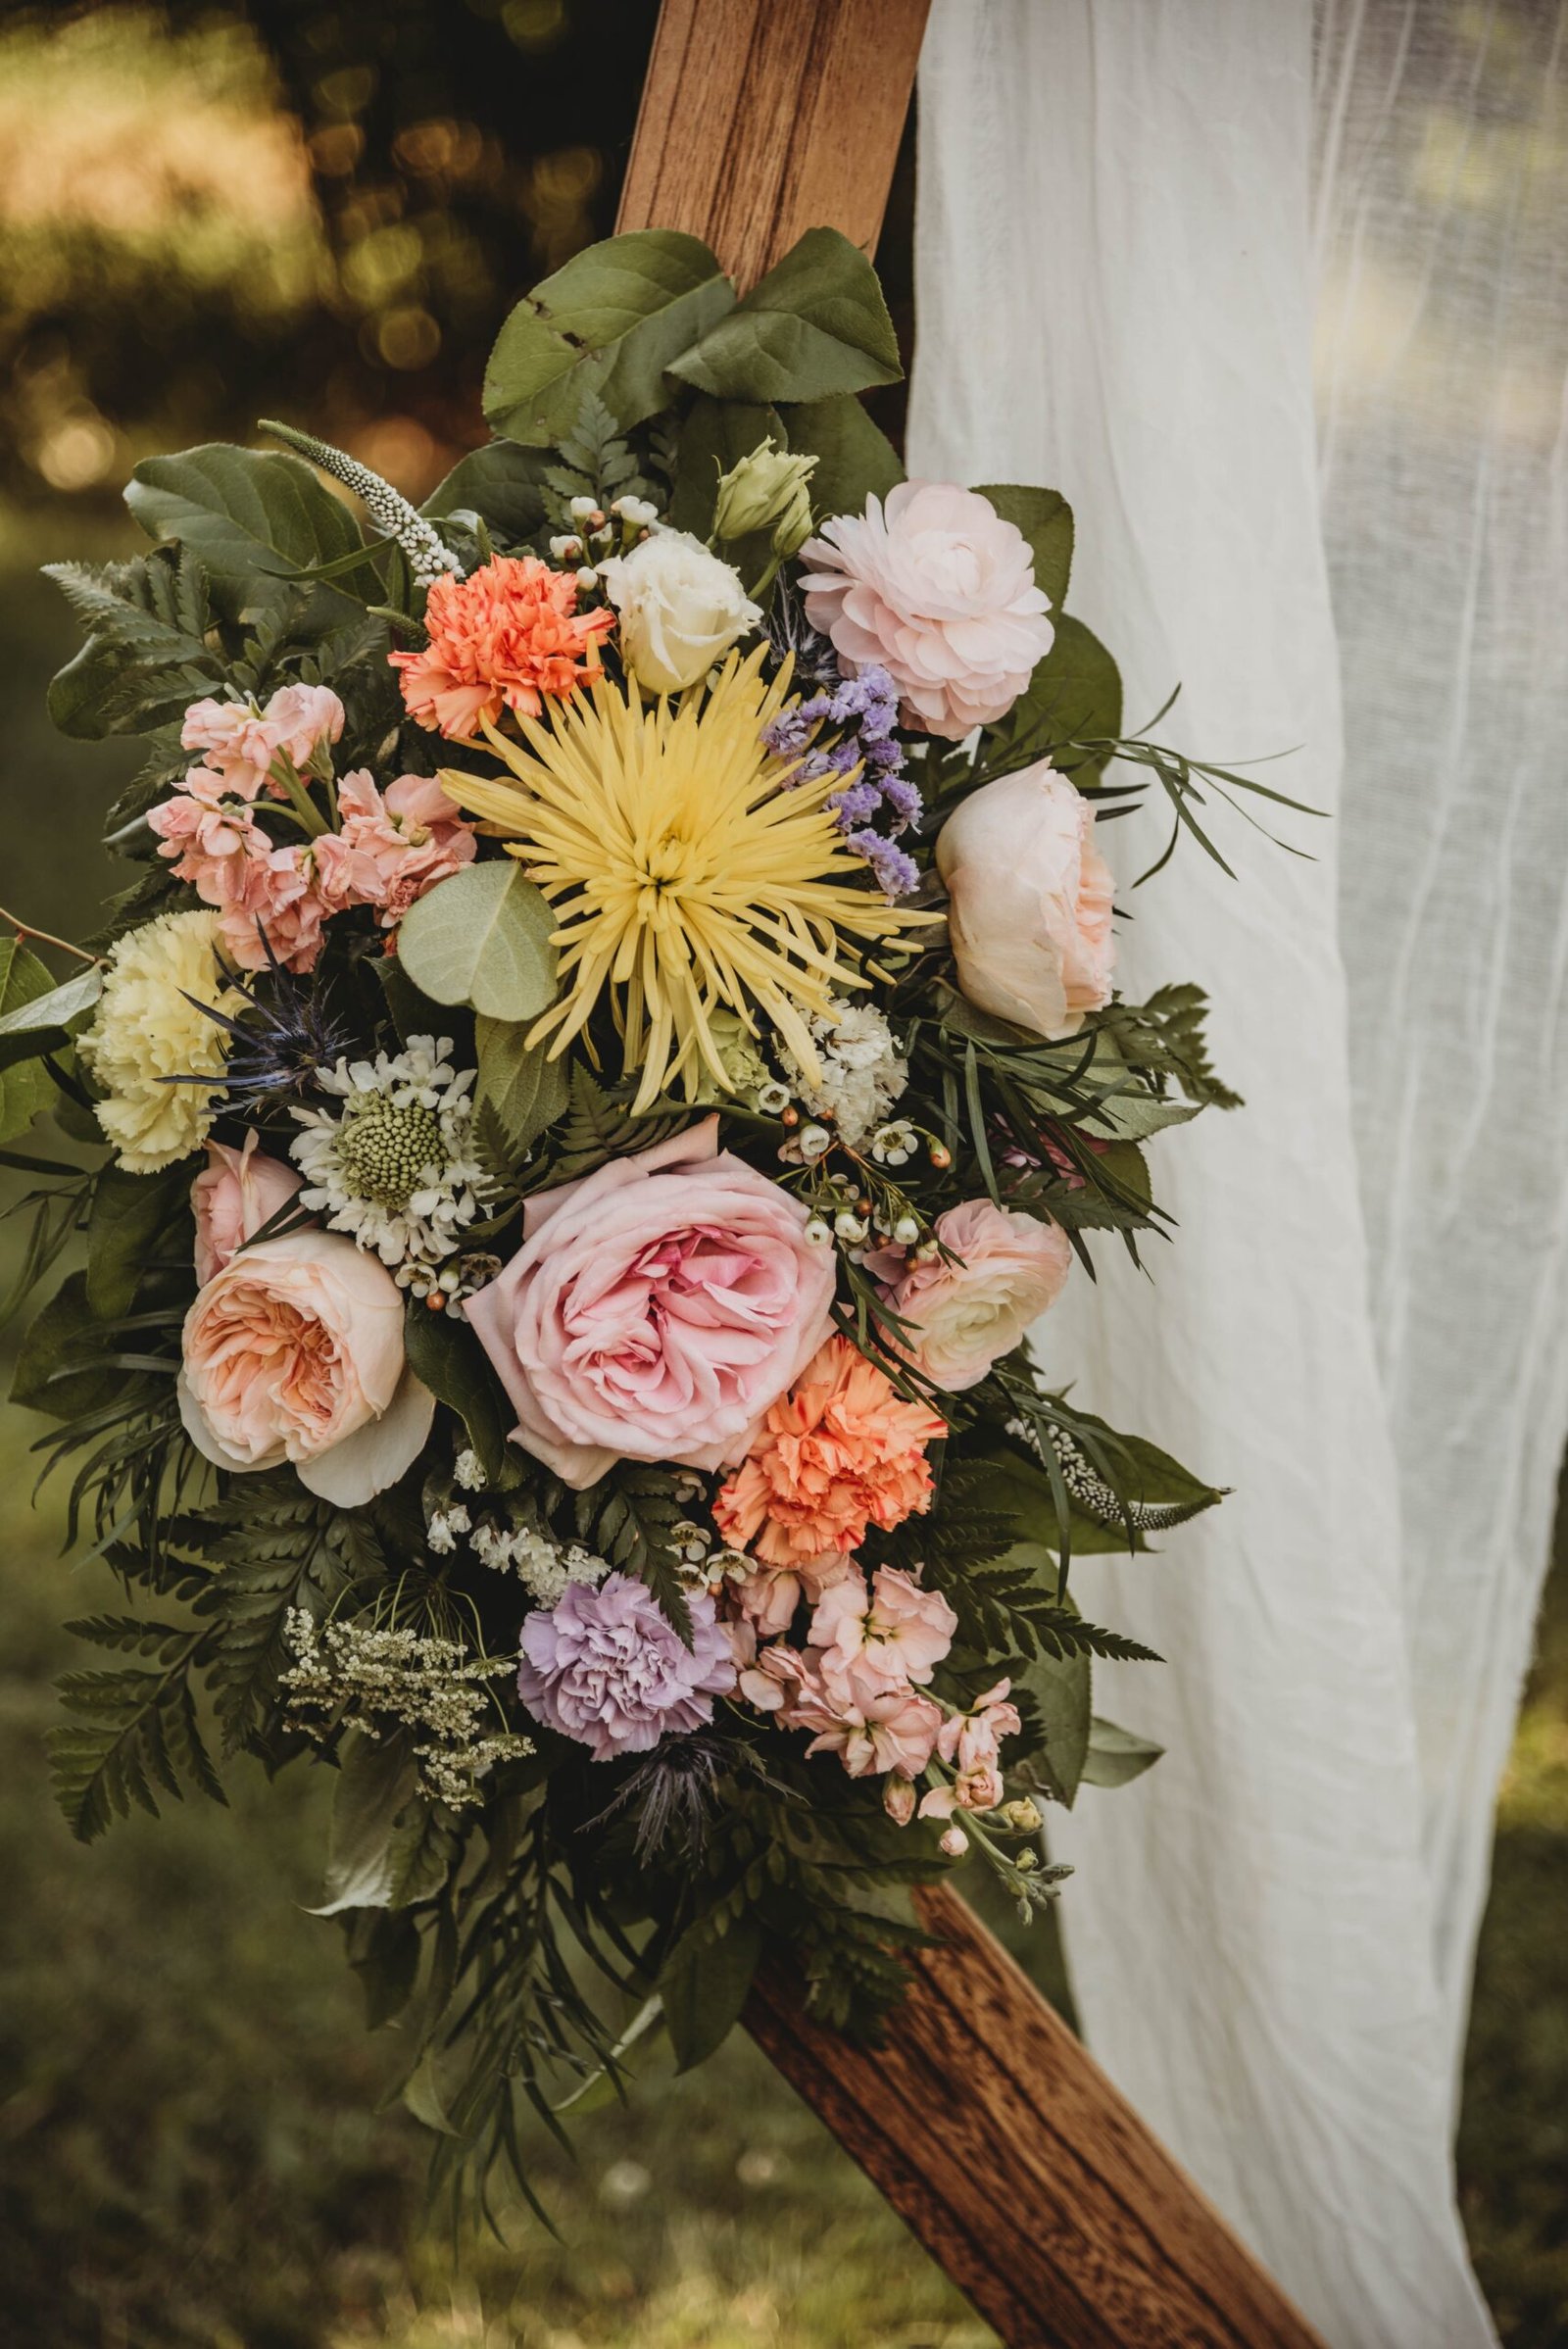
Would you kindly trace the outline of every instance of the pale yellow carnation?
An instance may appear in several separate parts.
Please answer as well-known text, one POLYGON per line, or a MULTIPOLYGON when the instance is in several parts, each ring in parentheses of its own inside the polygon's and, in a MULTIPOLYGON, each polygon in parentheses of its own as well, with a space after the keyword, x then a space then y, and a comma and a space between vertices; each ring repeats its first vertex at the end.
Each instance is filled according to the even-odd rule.
POLYGON ((217 1088, 161 1079, 220 1073, 229 1042, 225 1029, 199 1006, 217 1004, 230 986, 218 960, 219 915, 204 910, 162 915, 115 943, 92 1026, 82 1035, 77 1050, 106 1097, 96 1104, 96 1116, 123 1170, 152 1175, 197 1150, 209 1131, 217 1088))

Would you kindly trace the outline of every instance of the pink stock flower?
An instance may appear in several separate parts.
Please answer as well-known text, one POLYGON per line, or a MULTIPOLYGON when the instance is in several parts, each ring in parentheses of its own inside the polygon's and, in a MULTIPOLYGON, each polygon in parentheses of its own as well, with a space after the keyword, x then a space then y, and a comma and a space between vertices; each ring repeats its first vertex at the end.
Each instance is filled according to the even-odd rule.
POLYGON ((967 1712, 947 1718, 937 1737, 937 1752, 956 1771, 953 1785, 932 1788, 920 1799, 920 1817, 948 1818, 955 1808, 983 1812, 1000 1806, 1004 1790, 1000 1764, 1000 1739, 1018 1734, 1022 1724, 1016 1708, 1007 1700, 1011 1684, 1004 1678, 977 1699, 967 1712))
POLYGON ((1056 1300, 1072 1263, 1070 1243, 1059 1225, 979 1199, 946 1210, 935 1223, 935 1235, 956 1261, 938 1256, 911 1262, 882 1294, 906 1327, 888 1334, 934 1384, 955 1393, 978 1385, 998 1359, 1020 1344, 1030 1325, 1056 1300))
POLYGON ((289 970, 311 970, 319 953, 322 920, 329 909, 317 888, 314 844, 273 845, 248 805, 232 800, 216 805, 183 792, 150 810, 147 819, 176 876, 190 883, 204 902, 218 910, 226 954, 242 969, 265 969, 269 957, 257 927, 260 920, 273 954, 289 970))
POLYGON ((239 1150, 210 1140, 207 1145, 208 1166, 192 1180, 191 1200, 195 1223, 195 1266, 198 1285, 203 1286, 229 1263, 242 1246, 300 1189, 302 1178, 294 1168, 259 1150, 259 1136, 252 1128, 239 1150))
POLYGON ((305 769, 320 741, 335 744, 341 736, 345 713, 339 698, 329 688, 295 684, 278 690, 261 711, 251 703, 204 699, 187 708, 181 729, 181 747, 203 751, 205 767, 221 778, 223 789, 250 802, 265 786, 276 797, 287 796, 269 780, 269 768, 280 750, 286 753, 297 770, 305 769))
POLYGON ((537 718, 546 695, 561 699, 595 681, 603 672, 596 658, 601 638, 614 627, 614 614, 608 610, 578 614, 576 578, 530 557, 496 557, 465 579, 443 574, 429 589, 425 611, 426 648, 390 653, 408 710, 418 723, 449 738, 467 740, 479 735, 481 718, 496 724, 507 709, 537 718))
POLYGON ((868 1591, 862 1576, 852 1575, 826 1590, 816 1604, 808 1637, 810 1646, 822 1649, 825 1673, 857 1666, 866 1682, 893 1688, 929 1682, 935 1665, 948 1653, 958 1622, 956 1613, 939 1592, 922 1590, 906 1571, 880 1567, 868 1591))
POLYGON ((893 1772, 912 1782, 929 1763, 944 1717, 935 1701, 907 1686, 879 1683, 857 1665, 831 1669, 828 1660, 778 1642, 761 1649, 754 1667, 740 1674, 740 1692, 760 1710, 770 1713, 783 1729, 812 1732, 808 1753, 837 1752, 852 1778, 893 1772))
POLYGON ((803 1598, 815 1599, 832 1587, 857 1575, 851 1558, 835 1550, 791 1569, 775 1567, 754 1560, 754 1571, 741 1580, 726 1582, 725 1590, 729 1600, 761 1639, 775 1638, 787 1631, 803 1598))
POLYGON ((924 1406, 904 1401, 884 1374, 844 1338, 829 1337, 788 1395, 772 1403, 738 1474, 721 1490, 714 1503, 714 1519, 727 1541, 741 1547, 753 1544, 763 1563, 797 1571, 825 1555, 855 1551, 872 1523, 887 1530, 929 1506, 933 1483, 923 1447, 947 1434, 945 1423, 924 1406))
POLYGON ((743 1455, 763 1414, 799 1374, 829 1330, 835 1278, 832 1254, 806 1239, 807 1209, 771 1181, 717 1146, 717 1118, 710 1117, 666 1141, 526 1201, 523 1245, 497 1278, 465 1307, 518 1415, 513 1438, 577 1490, 594 1483, 617 1457, 662 1461, 715 1471, 743 1455))
POLYGON ((811 625, 828 635, 851 675, 869 662, 884 666, 899 688, 906 722, 953 740, 1004 715, 1054 639, 1047 596, 1035 583, 1031 549, 1019 530, 980 494, 949 484, 910 480, 891 489, 885 501, 869 498, 863 514, 835 516, 801 550, 806 613, 811 625))
POLYGON ((382 795, 369 772, 359 768, 343 776, 337 791, 342 831, 322 837, 316 845, 316 860, 321 894, 331 911, 362 904, 375 905, 381 928, 394 929, 419 896, 474 859, 476 836, 435 779, 413 775, 400 776, 382 795))

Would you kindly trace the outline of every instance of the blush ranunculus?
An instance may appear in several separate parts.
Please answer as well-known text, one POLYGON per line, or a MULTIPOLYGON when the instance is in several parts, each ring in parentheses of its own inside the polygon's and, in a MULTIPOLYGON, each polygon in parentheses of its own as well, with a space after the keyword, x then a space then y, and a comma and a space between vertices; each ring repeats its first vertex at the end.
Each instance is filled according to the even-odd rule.
POLYGON ((465 1306, 519 1416, 513 1438, 577 1490, 592 1484, 620 1456, 716 1470, 743 1456, 763 1413, 793 1382, 828 1332, 835 1280, 833 1254, 806 1238, 808 1211, 782 1189, 717 1146, 717 1117, 526 1202, 523 1245, 501 1274, 465 1306))
POLYGON ((981 494, 949 484, 910 480, 892 488, 884 502, 870 497, 863 514, 834 516, 801 550, 806 613, 811 625, 827 635, 851 674, 868 662, 885 666, 899 688, 906 722, 952 740, 1003 717, 1054 639, 1047 596, 1035 583, 1032 552, 1021 532, 981 494))
POLYGON ((184 1321, 178 1397, 184 1428, 203 1456, 230 1472, 261 1471, 291 1462, 307 1489, 343 1507, 358 1506, 397 1481, 416 1457, 429 1434, 435 1399, 407 1367, 403 1339, 404 1299, 385 1268, 344 1237, 312 1230, 258 1244, 233 1257, 202 1287, 184 1321))
POLYGON ((858 1548, 871 1524, 888 1530, 929 1506, 933 1486, 924 1446, 946 1435, 946 1424, 926 1406, 904 1401, 883 1372, 845 1339, 835 1336, 810 1360, 794 1390, 769 1407, 738 1473, 720 1492, 713 1504, 714 1520, 727 1542, 754 1549, 764 1564, 800 1572, 830 1553, 848 1554, 858 1548))
POLYGON ((208 1166, 192 1180, 191 1202, 196 1225, 194 1254, 197 1282, 202 1287, 228 1264, 242 1246, 300 1189, 302 1178, 294 1168, 261 1151, 257 1132, 250 1130, 240 1150, 208 1141, 208 1166))
POLYGON ((995 1361, 1020 1344, 1030 1325, 1056 1300, 1072 1263, 1070 1243, 1059 1226, 980 1199, 943 1212, 934 1226, 936 1238, 960 1261, 949 1262, 939 1256, 912 1264, 882 1292, 906 1327, 896 1333, 898 1345, 937 1387, 956 1394, 980 1383, 995 1361))
POLYGON ((1068 780, 1043 761, 984 785, 960 803, 936 839, 936 864, 950 896, 950 934, 961 993, 978 1007, 1054 1040, 1068 1035, 1110 1001, 1114 955, 1111 874, 1096 846, 1094 809, 1068 780))

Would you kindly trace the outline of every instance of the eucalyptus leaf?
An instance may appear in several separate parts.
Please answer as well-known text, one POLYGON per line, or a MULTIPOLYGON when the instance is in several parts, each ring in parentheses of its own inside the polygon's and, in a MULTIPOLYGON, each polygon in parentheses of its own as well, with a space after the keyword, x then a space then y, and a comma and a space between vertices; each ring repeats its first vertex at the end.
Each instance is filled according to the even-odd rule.
POLYGON ((1107 1787, 1121 1786, 1150 1769, 1165 1750, 1160 1744, 1098 1716, 1092 1717, 1087 1755, 1082 1774, 1085 1783, 1107 1787))
MULTIPOLYGON (((155 539, 174 539, 196 551, 209 573, 220 609, 229 617, 262 610, 306 573, 364 548, 363 534, 347 507, 323 486, 313 467, 292 454, 256 451, 215 442, 173 456, 150 458, 137 465, 124 495, 136 521, 155 539)), ((318 585, 315 592, 338 617, 351 616, 355 602, 336 588, 318 585)), ((379 591, 368 563, 364 578, 368 593, 379 591)))
POLYGON ((38 1054, 66 1040, 63 1024, 40 1017, 33 1007, 48 1002, 54 991, 48 967, 13 934, 0 939, 0 1143, 24 1132, 48 1106, 55 1090, 46 1072, 38 1063, 38 1054))
POLYGON ((836 229, 811 228, 733 310, 669 366, 669 372, 699 390, 722 399, 808 404, 897 381, 902 375, 897 340, 876 274, 866 256, 836 229))
POLYGON ((518 1163, 541 1133, 565 1113, 570 1089, 564 1057, 551 1060, 544 1045, 529 1049, 522 1023, 481 1017, 475 1022, 478 1064, 477 1100, 491 1104, 518 1163))
POLYGON ((667 405, 666 367, 701 339, 734 304, 734 289, 709 248, 697 238, 674 230, 646 229, 598 242, 576 255, 518 303, 504 323, 486 367, 483 411, 494 431, 527 447, 552 447, 569 431, 585 394, 598 396, 623 431, 667 405))
POLYGON ((1023 485, 985 485, 976 493, 986 498, 1003 517, 1014 524, 1029 543, 1033 554, 1035 583, 1047 596, 1053 613, 1059 613, 1066 598, 1074 544, 1074 527, 1071 508, 1056 491, 1023 485))
POLYGON ((558 923, 546 898, 526 878, 514 858, 474 863, 447 879, 415 903, 399 932, 399 956, 413 982, 428 997, 442 1004, 469 1003, 478 1012, 495 1019, 514 1021, 535 1018, 550 1005, 556 991, 556 954, 550 942, 558 923))

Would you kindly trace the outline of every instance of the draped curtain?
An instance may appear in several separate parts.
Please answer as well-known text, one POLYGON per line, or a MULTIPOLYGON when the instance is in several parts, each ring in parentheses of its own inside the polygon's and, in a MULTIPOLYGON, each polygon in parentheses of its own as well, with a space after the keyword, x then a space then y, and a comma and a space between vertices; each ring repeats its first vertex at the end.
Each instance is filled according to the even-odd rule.
POLYGON ((1183 689, 1160 733, 1223 763, 1294 749, 1258 775, 1328 814, 1280 821, 1301 859, 1216 811, 1234 883, 1184 842, 1175 870, 1130 889, 1163 837, 1152 812, 1104 829, 1120 885, 1123 992, 1196 976, 1212 994, 1215 1061, 1249 1104, 1160 1139, 1160 1190, 1181 1227, 1143 1276, 1110 1252, 1036 1334, 1045 1367, 1114 1423, 1145 1429, 1235 1495, 1150 1557, 1075 1569, 1088 1611, 1136 1623, 1169 1661, 1099 1672, 1096 1709, 1161 1737, 1168 1755, 1132 1788, 1086 1794, 1054 1838, 1078 1869, 1062 1905, 1075 1991, 1090 2043, 1338 2349, 1460 2349, 1492 2339, 1453 2206, 1449 2150, 1456 2072, 1495 1794, 1528 1650, 1568 1408, 1568 1079, 1562 1013, 1568 983, 1568 490, 1564 461, 1568 71, 1560 7, 1394 0, 936 0, 921 70, 911 470, 950 478, 1045 480, 1070 497, 1080 527, 1069 604, 1119 655, 1133 725, 1183 689))

